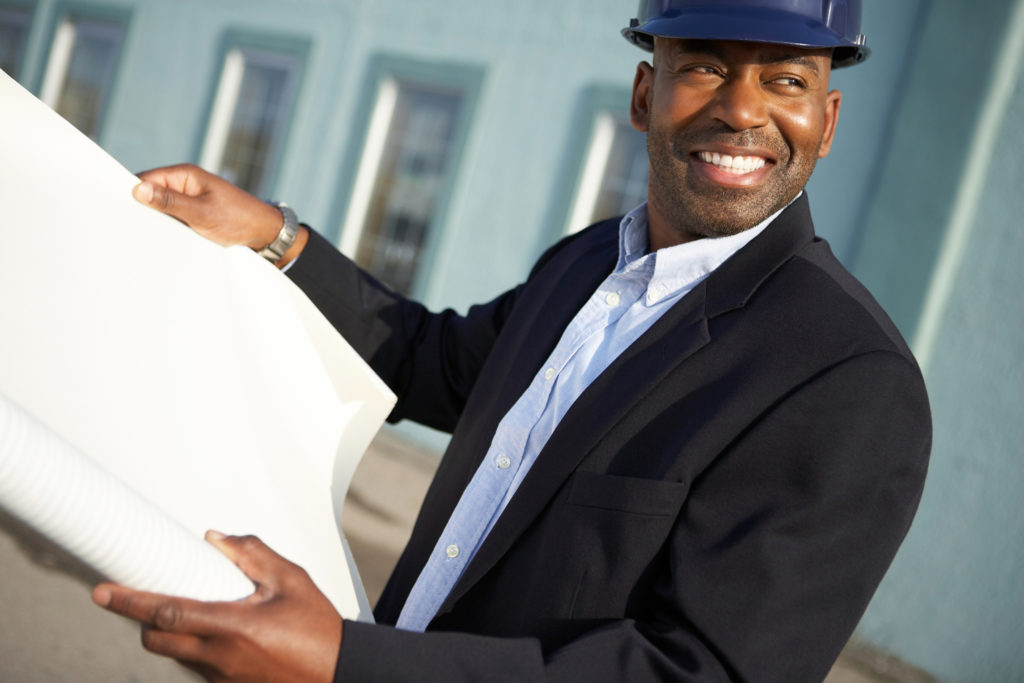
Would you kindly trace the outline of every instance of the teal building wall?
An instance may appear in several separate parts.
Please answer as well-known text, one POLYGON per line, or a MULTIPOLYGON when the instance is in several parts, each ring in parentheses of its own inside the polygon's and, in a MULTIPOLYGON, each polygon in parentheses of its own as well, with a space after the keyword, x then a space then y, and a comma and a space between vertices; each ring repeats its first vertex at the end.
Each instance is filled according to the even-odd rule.
MULTIPOLYGON (((936 447, 918 520, 855 636, 950 682, 1024 681, 1022 544, 1015 540, 1024 522, 1022 444, 1024 440, 1024 310, 1022 306, 1024 105, 1023 0, 865 0, 864 29, 873 54, 864 65, 834 73, 833 84, 844 91, 838 136, 830 157, 821 162, 808 188, 818 231, 888 309, 921 358, 934 409, 936 447)), ((562 234, 594 105, 620 97, 623 114, 636 63, 646 57, 618 35, 636 7, 634 0, 216 0, 0 0, 0 6, 31 6, 35 12, 19 80, 39 93, 56 23, 66 9, 126 16, 127 32, 99 143, 133 171, 181 161, 198 161, 226 46, 235 38, 296 46, 303 56, 303 68, 270 195, 295 206, 301 218, 335 241, 339 240, 366 131, 377 73, 393 66, 464 79, 474 91, 424 271, 413 292, 429 306, 462 309, 518 283, 542 248, 562 234)), ((439 445, 440 436, 407 428, 406 436, 439 445)))
POLYGON ((935 0, 917 27, 922 37, 908 75, 906 94, 892 125, 891 150, 884 161, 854 269, 882 301, 911 340, 925 373, 933 408, 934 446, 926 489, 914 526, 861 624, 857 635, 913 662, 942 679, 959 683, 1005 683, 1024 681, 1024 545, 1020 539, 1024 524, 1024 285, 1024 191, 1024 2, 990 0, 982 4, 935 0))

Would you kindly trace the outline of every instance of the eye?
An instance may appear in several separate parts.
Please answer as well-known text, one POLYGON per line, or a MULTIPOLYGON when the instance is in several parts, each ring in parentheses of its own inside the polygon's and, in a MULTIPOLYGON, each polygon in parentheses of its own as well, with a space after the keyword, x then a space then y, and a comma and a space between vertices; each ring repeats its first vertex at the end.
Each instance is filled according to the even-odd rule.
POLYGON ((689 64, 681 67, 678 71, 680 76, 694 83, 716 82, 719 79, 723 78, 724 74, 720 68, 710 64, 697 63, 699 64, 689 64))
POLYGON ((720 75, 721 71, 713 66, 700 64, 702 65, 693 65, 686 68, 687 71, 689 71, 701 74, 714 75, 720 75))
POLYGON ((803 79, 793 76, 777 76, 768 81, 768 85, 776 86, 785 89, 803 90, 807 88, 807 84, 803 79))

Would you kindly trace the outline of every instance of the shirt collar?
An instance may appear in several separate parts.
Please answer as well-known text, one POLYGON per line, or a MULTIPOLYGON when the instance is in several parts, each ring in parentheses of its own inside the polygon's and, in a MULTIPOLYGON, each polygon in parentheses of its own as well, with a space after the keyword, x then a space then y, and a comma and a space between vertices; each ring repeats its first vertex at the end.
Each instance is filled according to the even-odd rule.
POLYGON ((644 202, 625 215, 620 222, 619 239, 619 256, 615 271, 620 272, 628 266, 641 258, 646 254, 648 247, 648 220, 647 203, 644 202))
MULTIPOLYGON (((647 203, 644 202, 624 216, 620 223, 619 242, 619 256, 615 271, 620 272, 640 266, 643 261, 654 259, 654 272, 647 289, 658 289, 662 299, 685 288, 690 288, 702 280, 764 230, 789 204, 753 227, 736 234, 718 238, 703 238, 661 249, 653 253, 647 253, 649 241, 647 203)), ((801 191, 790 203, 802 195, 801 191)))

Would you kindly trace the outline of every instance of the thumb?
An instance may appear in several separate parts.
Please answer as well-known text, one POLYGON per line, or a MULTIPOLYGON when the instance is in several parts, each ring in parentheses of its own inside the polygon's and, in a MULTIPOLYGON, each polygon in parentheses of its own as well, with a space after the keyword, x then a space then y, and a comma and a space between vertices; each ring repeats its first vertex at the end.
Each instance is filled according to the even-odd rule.
POLYGON ((206 540, 219 550, 257 584, 258 588, 269 588, 272 593, 276 593, 284 574, 296 566, 276 553, 256 536, 228 536, 216 531, 211 530, 206 533, 206 540))
POLYGON ((133 188, 133 197, 141 203, 164 213, 192 227, 199 215, 199 202, 198 198, 177 192, 163 185, 158 185, 148 181, 143 181, 133 188))

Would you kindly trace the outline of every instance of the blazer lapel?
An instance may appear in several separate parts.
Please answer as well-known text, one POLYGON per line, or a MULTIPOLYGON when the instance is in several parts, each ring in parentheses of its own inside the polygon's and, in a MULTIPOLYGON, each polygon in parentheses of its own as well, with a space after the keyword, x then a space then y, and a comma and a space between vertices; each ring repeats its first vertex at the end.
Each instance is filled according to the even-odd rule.
POLYGON ((606 369, 575 402, 555 430, 515 494, 439 611, 444 613, 492 568, 543 509, 594 446, 643 396, 677 365, 708 342, 707 322, 704 312, 704 288, 700 287, 685 297, 606 369), (633 383, 621 384, 615 378, 634 377, 633 383))

